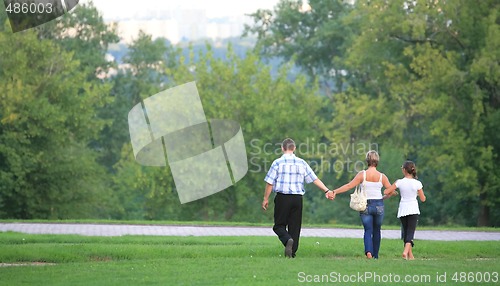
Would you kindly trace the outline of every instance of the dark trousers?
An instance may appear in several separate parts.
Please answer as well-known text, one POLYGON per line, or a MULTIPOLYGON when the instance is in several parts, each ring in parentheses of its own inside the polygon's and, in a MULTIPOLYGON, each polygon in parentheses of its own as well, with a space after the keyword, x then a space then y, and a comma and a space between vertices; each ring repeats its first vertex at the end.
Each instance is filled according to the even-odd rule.
POLYGON ((418 214, 414 214, 412 215, 411 215, 400 217, 400 220, 402 224, 402 238, 405 244, 410 242, 413 248, 414 243, 413 242, 415 232, 418 221, 418 214))
POLYGON ((291 237, 294 241, 292 251, 293 258, 298 248, 301 228, 302 218, 303 199, 302 195, 288 195, 277 193, 274 200, 274 224, 273 229, 284 246, 291 237))

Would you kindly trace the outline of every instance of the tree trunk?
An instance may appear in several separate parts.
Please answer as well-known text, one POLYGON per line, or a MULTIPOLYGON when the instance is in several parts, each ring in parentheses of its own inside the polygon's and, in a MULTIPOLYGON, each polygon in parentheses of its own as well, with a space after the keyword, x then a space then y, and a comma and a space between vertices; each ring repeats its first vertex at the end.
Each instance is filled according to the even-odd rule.
POLYGON ((236 208, 237 202, 236 193, 233 187, 231 187, 228 191, 229 199, 228 197, 229 204, 228 202, 228 207, 225 213, 225 220, 227 221, 231 221, 232 218, 236 212, 236 208))
POLYGON ((480 206, 478 218, 477 222, 477 226, 481 227, 482 226, 490 226, 489 221, 489 207, 481 204, 480 206))

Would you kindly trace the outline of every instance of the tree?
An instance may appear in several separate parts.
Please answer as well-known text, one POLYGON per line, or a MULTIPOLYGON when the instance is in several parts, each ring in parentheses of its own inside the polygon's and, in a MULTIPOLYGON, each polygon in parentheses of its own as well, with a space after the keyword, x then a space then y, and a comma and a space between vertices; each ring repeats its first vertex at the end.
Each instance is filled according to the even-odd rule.
MULTIPOLYGON (((371 0, 354 2, 353 6, 344 11, 348 12, 321 22, 307 22, 309 14, 298 11, 302 4, 298 1, 281 1, 274 13, 259 11, 252 16, 258 21, 256 26, 247 30, 258 34, 260 44, 267 48, 263 50, 269 56, 303 53, 308 46, 307 54, 322 54, 331 41, 328 37, 317 38, 308 45, 296 43, 303 38, 299 35, 289 38, 295 32, 305 35, 319 31, 331 21, 337 23, 339 31, 353 31, 350 37, 343 41, 341 58, 331 63, 340 63, 347 83, 332 96, 331 106, 332 118, 326 136, 330 143, 377 142, 381 149, 392 154, 399 153, 400 160, 411 159, 417 162, 426 188, 430 190, 429 201, 423 207, 427 215, 422 222, 432 224, 457 223, 471 225, 498 225, 498 207, 499 177, 494 171, 498 166, 498 138, 492 130, 498 128, 499 6, 495 1, 472 2, 468 1, 397 1, 371 0)), ((315 14, 315 7, 324 7, 333 1, 311 1, 311 15, 315 14)), ((326 66, 325 62, 315 61, 313 67, 318 68, 326 66)))
POLYGON ((263 179, 272 161, 282 154, 277 145, 286 137, 292 137, 298 142, 304 142, 310 138, 316 138, 321 132, 322 122, 316 115, 323 103, 318 94, 317 85, 310 86, 304 76, 300 76, 293 83, 288 80, 289 67, 284 67, 275 79, 270 76, 270 68, 261 63, 257 54, 250 51, 243 60, 236 56, 229 45, 227 59, 214 59, 210 51, 201 62, 196 64, 193 74, 188 77, 196 79, 207 118, 231 119, 241 123, 246 145, 254 150, 247 150, 249 162, 249 171, 245 178, 228 191, 221 192, 207 199, 215 202, 218 198, 226 217, 224 218, 229 219, 233 216, 241 218, 262 218, 260 211, 260 204, 264 185, 263 179), (268 143, 272 147, 263 147, 268 143))
POLYGON ((109 24, 105 23, 102 16, 94 5, 92 1, 85 3, 81 3, 74 8, 71 12, 64 15, 35 29, 38 34, 38 39, 46 39, 58 44, 66 51, 74 54, 74 59, 79 60, 80 64, 79 68, 85 71, 89 80, 98 80, 97 76, 104 77, 109 70, 113 66, 113 62, 107 60, 106 55, 109 45, 118 42, 117 27, 116 23, 109 24))
MULTIPOLYGON (((169 173, 165 172, 164 168, 149 168, 140 166, 133 157, 128 129, 127 115, 131 108, 146 98, 163 90, 166 81, 165 70, 172 61, 169 57, 175 57, 175 52, 166 43, 163 39, 152 40, 152 36, 140 31, 137 37, 130 45, 121 68, 112 79, 113 85, 110 95, 115 99, 99 111, 101 117, 111 121, 110 125, 104 128, 98 143, 103 148, 101 161, 113 175, 113 188, 116 192, 121 210, 116 217, 120 219, 166 219, 163 213, 167 211, 154 206, 166 201, 169 208, 179 202, 169 194, 172 190, 173 180, 169 173)), ((177 217, 169 217, 169 219, 177 219, 177 217)), ((173 210, 168 214, 174 214, 173 210)))
POLYGON ((330 1, 313 0, 309 1, 295 0, 284 0, 279 2, 274 10, 259 10, 250 15, 254 21, 254 26, 246 25, 244 36, 256 34, 258 41, 256 47, 265 57, 278 57, 283 59, 284 63, 292 61, 313 79, 319 79, 323 85, 329 87, 327 95, 334 91, 344 91, 346 81, 345 66, 343 62, 351 37, 356 34, 356 25, 345 25, 344 20, 352 9, 352 5, 340 0, 330 1))
MULTIPOLYGON (((142 167, 135 162, 132 156, 123 157, 118 166, 117 177, 119 182, 129 182, 120 186, 121 191, 131 190, 136 194, 144 194, 137 201, 143 205, 145 210, 144 217, 151 219, 208 220, 229 220, 254 221, 269 219, 260 212, 260 205, 263 189, 263 178, 271 162, 280 154, 275 152, 276 144, 282 141, 285 136, 290 136, 302 141, 320 132, 321 120, 315 117, 315 113, 321 106, 321 100, 316 94, 318 90, 310 87, 303 76, 293 84, 287 80, 287 69, 283 69, 277 78, 273 79, 270 74, 270 68, 261 63, 256 53, 248 53, 244 59, 236 56, 229 46, 227 58, 218 60, 213 56, 210 46, 207 46, 208 52, 198 54, 199 61, 193 62, 194 54, 189 60, 177 53, 176 58, 178 62, 176 68, 166 68, 168 88, 195 80, 207 118, 228 119, 240 122, 247 147, 251 146, 247 151, 249 162, 249 173, 233 187, 208 197, 189 203, 180 205, 169 167, 162 168, 142 167), (305 109, 294 108, 300 105, 305 109), (264 144, 272 144, 265 148, 264 144)), ((127 147, 123 150, 131 153, 131 148, 127 147)))
POLYGON ((164 71, 166 67, 166 63, 164 59, 167 53, 171 48, 167 46, 163 39, 157 39, 153 41, 151 36, 141 31, 138 36, 129 47, 128 51, 123 60, 124 61, 108 81, 113 85, 110 93, 113 101, 107 104, 99 110, 99 116, 104 119, 110 122, 102 131, 99 139, 95 142, 94 146, 99 149, 102 155, 100 162, 108 168, 108 170, 113 171, 113 166, 119 161, 124 144, 129 144, 130 140, 128 129, 127 115, 131 108, 144 99, 162 90, 163 82, 165 80, 164 71))
POLYGON ((79 62, 73 59, 72 54, 63 51, 56 45, 47 40, 38 40, 34 31, 26 31, 21 34, 13 34, 9 32, 0 32, 0 88, 2 92, 2 99, 0 103, 0 213, 2 217, 27 219, 32 218, 71 218, 94 217, 107 214, 109 193, 103 186, 102 168, 95 162, 97 154, 87 147, 88 142, 96 137, 104 122, 95 116, 95 109, 106 102, 108 90, 104 86, 86 81, 86 74, 79 69, 79 62))
MULTIPOLYGON (((498 39, 498 4, 494 1, 484 1, 479 4, 466 1, 440 2, 373 1, 358 1, 352 17, 360 20, 361 29, 366 32, 359 35, 354 41, 347 61, 351 70, 370 79, 364 87, 367 92, 371 89, 377 101, 368 101, 369 106, 377 106, 375 102, 384 103, 377 109, 385 114, 388 108, 394 112, 375 122, 377 126, 395 125, 394 132, 386 127, 383 135, 392 138, 392 142, 402 141, 397 145, 404 148, 406 158, 417 160, 429 183, 430 198, 439 202, 429 215, 435 223, 459 223, 483 225, 495 225, 494 220, 490 220, 491 207, 498 205, 498 177, 493 171, 497 165, 498 143, 492 139, 487 129, 497 125, 490 120, 498 115, 497 93, 498 87, 498 39)), ((360 119, 364 124, 359 125, 366 127, 366 120, 360 119)), ((358 100, 354 97, 348 104, 358 100)))

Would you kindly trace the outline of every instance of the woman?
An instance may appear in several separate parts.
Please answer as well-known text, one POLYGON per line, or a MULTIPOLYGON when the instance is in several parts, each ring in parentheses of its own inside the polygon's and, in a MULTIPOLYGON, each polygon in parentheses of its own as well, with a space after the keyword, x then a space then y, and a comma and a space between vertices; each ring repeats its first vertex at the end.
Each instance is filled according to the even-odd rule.
POLYGON ((393 185, 385 190, 383 194, 390 195, 398 188, 400 190, 401 198, 398 210, 398 214, 397 217, 401 220, 403 233, 402 234, 402 238, 404 242, 404 249, 402 256, 405 260, 409 259, 413 261, 414 257, 412 252, 412 248, 414 245, 413 240, 420 212, 418 202, 416 198, 418 196, 423 203, 427 200, 423 191, 423 186, 421 182, 417 180, 417 173, 415 164, 411 161, 406 161, 402 167, 404 178, 396 181, 393 185))
MULTIPOLYGON (((381 237, 381 227, 384 215, 384 204, 382 200, 390 196, 383 196, 381 190, 383 186, 387 188, 391 186, 391 185, 387 177, 376 169, 379 161, 379 154, 375 151, 371 150, 366 155, 366 161, 368 165, 367 169, 360 172, 356 175, 352 181, 334 190, 334 194, 340 194, 356 187, 357 185, 362 184, 367 196, 367 207, 365 211, 360 212, 360 216, 364 227, 364 240, 365 254, 367 258, 373 258, 378 259, 381 237)), ((391 192, 391 196, 397 194, 397 192, 391 192)))

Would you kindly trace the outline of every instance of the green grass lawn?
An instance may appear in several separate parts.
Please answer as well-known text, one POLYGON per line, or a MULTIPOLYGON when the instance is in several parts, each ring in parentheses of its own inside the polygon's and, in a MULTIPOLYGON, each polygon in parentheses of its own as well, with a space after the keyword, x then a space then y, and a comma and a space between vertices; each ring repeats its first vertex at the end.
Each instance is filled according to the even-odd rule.
POLYGON ((417 241, 414 250, 416 261, 405 261, 400 258, 402 241, 383 239, 379 261, 364 259, 362 239, 320 238, 301 238, 299 250, 295 259, 283 258, 283 247, 275 237, 169 237, 149 236, 91 237, 68 235, 31 235, 8 232, 0 234, 0 263, 20 264, 35 262, 48 264, 32 266, 0 266, 0 285, 235 285, 298 285, 308 281, 319 281, 328 284, 345 285, 342 281, 349 280, 351 285, 385 285, 392 281, 398 285, 451 285, 458 284, 469 285, 468 281, 484 280, 477 285, 484 285, 487 278, 492 286, 498 284, 500 267, 500 250, 498 242, 457 242, 417 241), (438 283, 438 278, 445 279, 447 283, 438 283), (402 283, 406 279, 419 282, 402 283))

